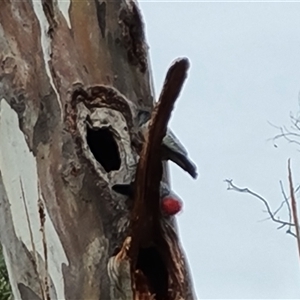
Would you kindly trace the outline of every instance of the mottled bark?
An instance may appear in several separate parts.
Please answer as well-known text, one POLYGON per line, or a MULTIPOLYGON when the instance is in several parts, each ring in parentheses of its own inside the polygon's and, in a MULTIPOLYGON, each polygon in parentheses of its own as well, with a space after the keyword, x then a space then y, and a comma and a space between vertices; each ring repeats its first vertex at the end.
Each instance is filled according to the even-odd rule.
POLYGON ((174 226, 174 220, 168 220, 161 228, 160 238, 164 246, 158 247, 151 237, 151 248, 146 248, 138 242, 135 253, 126 252, 139 237, 134 237, 132 212, 139 213, 133 200, 112 191, 111 187, 116 183, 128 183, 134 179, 140 149, 136 118, 139 109, 151 111, 153 106, 153 89, 151 85, 151 73, 141 16, 136 3, 130 0, 100 1, 80 1, 32 0, 24 1, 2 0, 0 4, 0 232, 1 242, 15 299, 153 299, 194 299, 192 287, 174 226), (144 266, 147 261, 158 265, 164 275, 154 282, 151 273, 145 271, 144 266))

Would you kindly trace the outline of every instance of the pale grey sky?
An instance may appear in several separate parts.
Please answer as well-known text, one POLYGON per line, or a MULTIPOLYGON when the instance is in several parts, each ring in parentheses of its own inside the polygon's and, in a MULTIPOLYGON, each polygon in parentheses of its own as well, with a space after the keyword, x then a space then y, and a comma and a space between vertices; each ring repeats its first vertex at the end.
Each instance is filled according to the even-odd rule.
POLYGON ((279 132, 267 122, 279 125, 289 125, 289 113, 298 111, 298 96, 300 89, 300 3, 255 3, 149 2, 144 1, 140 3, 146 25, 147 37, 151 56, 156 93, 158 94, 167 69, 173 59, 179 56, 187 56, 191 62, 189 77, 173 114, 170 126, 187 148, 193 160, 197 163, 200 175, 196 182, 175 166, 171 166, 172 187, 183 199, 185 204, 183 213, 178 218, 181 239, 189 262, 197 295, 202 299, 300 299, 300 266, 295 239, 281 231, 270 221, 259 222, 267 217, 260 202, 249 196, 226 190, 224 179, 231 178, 241 187, 249 187, 267 198, 274 210, 282 200, 278 180, 287 181, 287 159, 291 156, 295 184, 300 182, 299 168, 300 164, 299 153, 293 145, 280 141, 276 149, 269 140, 279 132))

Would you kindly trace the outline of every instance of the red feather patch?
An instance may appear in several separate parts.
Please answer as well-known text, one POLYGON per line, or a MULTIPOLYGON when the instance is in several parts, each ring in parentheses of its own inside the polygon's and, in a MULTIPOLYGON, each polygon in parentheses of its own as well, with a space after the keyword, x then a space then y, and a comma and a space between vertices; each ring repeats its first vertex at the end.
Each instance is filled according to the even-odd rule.
POLYGON ((173 198, 167 197, 162 200, 161 205, 162 212, 167 215, 170 216, 174 215, 181 211, 182 207, 182 203, 178 200, 173 198))

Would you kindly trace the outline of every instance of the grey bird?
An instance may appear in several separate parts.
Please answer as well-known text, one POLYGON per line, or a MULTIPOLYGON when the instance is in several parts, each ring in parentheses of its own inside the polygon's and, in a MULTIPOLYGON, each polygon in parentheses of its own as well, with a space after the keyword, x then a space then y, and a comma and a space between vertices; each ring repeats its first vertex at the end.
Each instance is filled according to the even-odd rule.
MULTIPOLYGON (((188 156, 188 152, 175 135, 172 131, 168 128, 165 136, 162 142, 162 160, 170 160, 172 161, 188 173, 195 179, 196 179, 198 175, 197 173, 197 169, 196 165, 192 162, 188 156)), ((151 114, 146 111, 140 111, 138 114, 138 125, 143 136, 145 136, 149 125, 151 114)))
MULTIPOLYGON (((161 181, 160 186, 160 201, 161 211, 164 216, 172 216, 176 214, 182 210, 183 202, 179 196, 169 188, 169 186, 165 183, 161 181)), ((116 184, 112 186, 112 190, 113 190, 118 193, 126 196, 131 197, 133 196, 133 190, 134 184, 132 183, 128 183, 130 184, 116 184)))

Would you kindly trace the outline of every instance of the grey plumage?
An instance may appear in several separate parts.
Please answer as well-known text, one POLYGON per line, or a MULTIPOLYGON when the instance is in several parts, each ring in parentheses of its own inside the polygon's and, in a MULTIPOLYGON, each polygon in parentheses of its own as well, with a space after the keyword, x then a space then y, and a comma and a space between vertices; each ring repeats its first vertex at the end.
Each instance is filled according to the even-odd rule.
POLYGON ((162 181, 160 183, 160 196, 161 198, 170 197, 177 199, 178 198, 179 200, 179 196, 174 193, 169 187, 169 185, 162 181))
MULTIPOLYGON (((190 174, 194 179, 197 178, 197 169, 196 165, 192 162, 188 156, 188 152, 179 140, 172 131, 168 128, 165 136, 162 142, 162 160, 171 160, 184 170, 190 174)), ((144 137, 147 132, 150 120, 150 113, 142 111, 138 115, 138 122, 142 134, 144 137)))
MULTIPOLYGON (((131 183, 125 184, 116 184, 112 186, 112 190, 113 190, 118 193, 126 196, 131 197, 133 196, 134 183, 132 181, 131 183)), ((169 187, 165 182, 161 181, 160 184, 160 197, 161 199, 166 197, 169 196, 175 198, 179 198, 169 187)))
POLYGON ((197 169, 196 165, 192 162, 188 156, 188 152, 175 135, 169 128, 166 135, 163 139, 162 146, 163 148, 163 152, 162 150, 163 155, 162 159, 165 160, 170 160, 177 164, 180 167, 187 172, 195 179, 197 178, 197 169))
MULTIPOLYGON (((163 216, 171 216, 176 214, 181 210, 183 201, 181 199, 176 193, 171 190, 167 184, 161 181, 160 184, 160 198, 161 212, 163 216)), ((134 184, 132 183, 128 183, 130 184, 116 184, 112 186, 112 190, 123 195, 127 196, 131 198, 133 197, 134 188, 134 184)))

